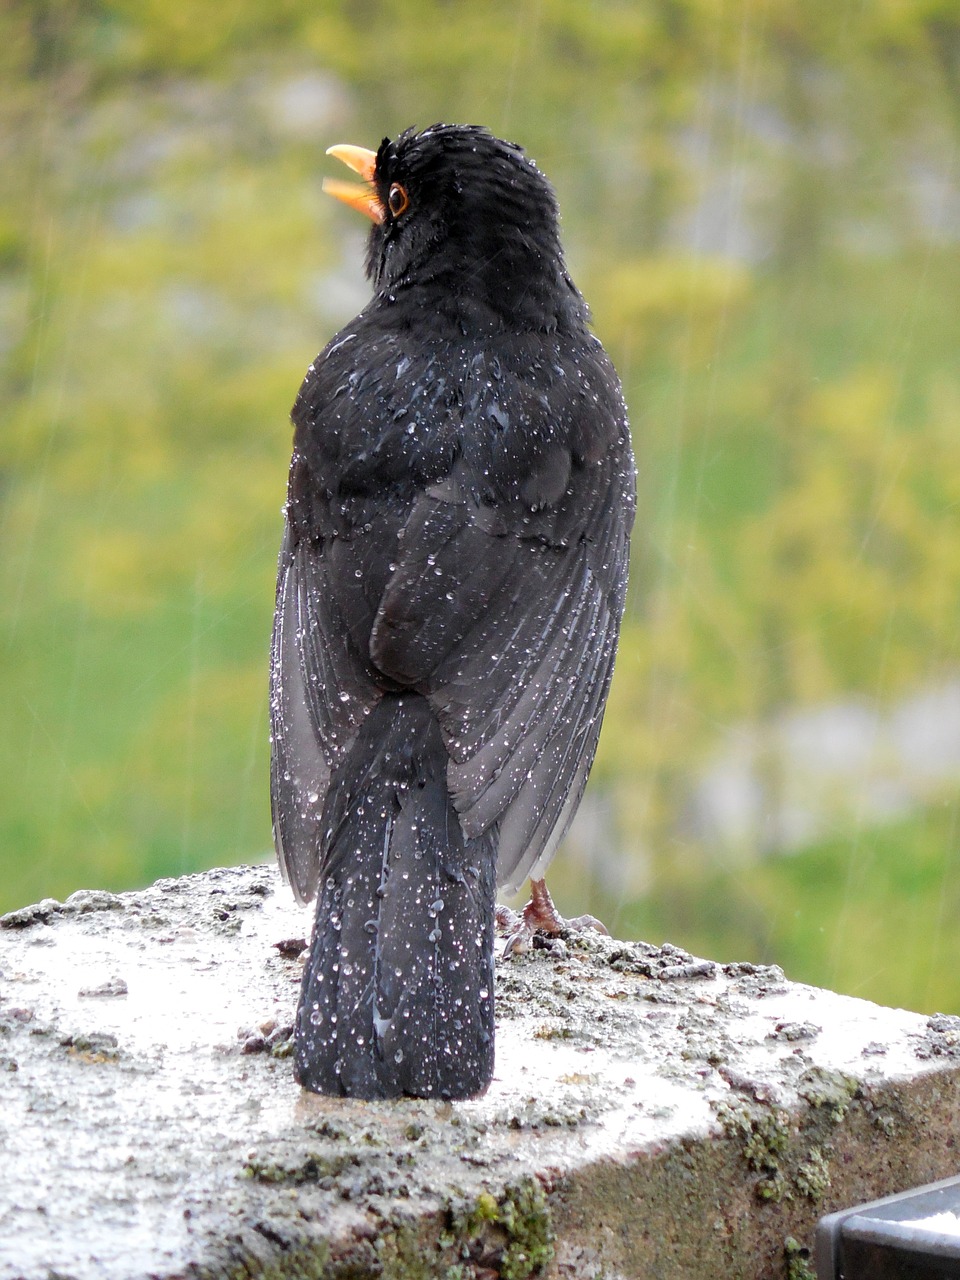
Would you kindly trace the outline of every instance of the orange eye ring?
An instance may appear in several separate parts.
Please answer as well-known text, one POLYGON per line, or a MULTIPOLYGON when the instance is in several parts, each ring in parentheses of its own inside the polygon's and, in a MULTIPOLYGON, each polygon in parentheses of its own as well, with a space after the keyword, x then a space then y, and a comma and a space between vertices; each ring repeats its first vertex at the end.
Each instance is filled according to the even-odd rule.
POLYGON ((397 183, 391 185, 388 195, 388 206, 390 213, 393 218, 398 218, 405 212, 409 205, 409 198, 404 187, 397 183))

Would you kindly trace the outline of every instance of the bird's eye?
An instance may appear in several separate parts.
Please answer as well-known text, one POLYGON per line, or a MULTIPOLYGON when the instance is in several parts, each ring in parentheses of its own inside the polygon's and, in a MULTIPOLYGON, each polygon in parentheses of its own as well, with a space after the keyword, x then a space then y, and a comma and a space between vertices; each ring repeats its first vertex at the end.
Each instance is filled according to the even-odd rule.
POLYGON ((403 214, 409 206, 409 198, 405 189, 399 184, 395 183, 391 185, 388 196, 388 205, 391 215, 396 218, 403 214))

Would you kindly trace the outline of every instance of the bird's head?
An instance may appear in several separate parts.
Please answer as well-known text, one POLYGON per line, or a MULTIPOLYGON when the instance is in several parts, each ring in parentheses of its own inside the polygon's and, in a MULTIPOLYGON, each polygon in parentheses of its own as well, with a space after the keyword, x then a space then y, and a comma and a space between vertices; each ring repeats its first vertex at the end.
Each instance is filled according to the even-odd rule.
POLYGON ((376 152, 353 146, 333 146, 328 153, 343 161, 363 178, 361 184, 325 180, 325 191, 369 216, 373 222, 367 254, 367 272, 380 294, 392 293, 406 285, 433 289, 445 300, 475 300, 512 320, 553 327, 568 313, 585 318, 585 305, 568 277, 559 240, 557 203, 550 183, 518 145, 497 139, 482 127, 438 124, 419 132, 407 130, 394 140, 384 139, 376 152))

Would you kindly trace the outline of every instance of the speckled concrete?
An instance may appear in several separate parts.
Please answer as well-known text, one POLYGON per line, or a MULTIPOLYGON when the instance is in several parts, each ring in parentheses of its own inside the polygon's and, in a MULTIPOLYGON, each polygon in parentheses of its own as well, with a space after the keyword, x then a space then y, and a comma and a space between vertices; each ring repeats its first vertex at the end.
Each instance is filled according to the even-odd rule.
POLYGON ((822 1213, 960 1171, 960 1019, 894 1011, 786 982, 778 969, 700 962, 675 949, 592 936, 498 963, 497 1077, 485 1098, 472 1102, 350 1102, 306 1096, 293 1082, 288 1043, 299 983, 298 947, 275 945, 305 936, 310 922, 269 867, 218 870, 118 896, 92 891, 25 909, 0 919, 0 1278, 23 1280, 203 1277, 526 1277, 809 1277, 813 1224, 822 1213))

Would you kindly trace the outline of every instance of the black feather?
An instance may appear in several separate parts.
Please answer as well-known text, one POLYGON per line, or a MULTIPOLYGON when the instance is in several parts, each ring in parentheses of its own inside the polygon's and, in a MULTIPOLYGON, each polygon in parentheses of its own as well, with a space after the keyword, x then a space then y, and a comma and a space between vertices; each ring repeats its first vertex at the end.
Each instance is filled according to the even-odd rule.
POLYGON ((405 1093, 452 1098, 471 1096, 486 1086, 493 1064, 493 946, 495 831, 467 842, 450 802, 446 781, 447 757, 435 718, 424 698, 411 694, 385 696, 369 717, 329 789, 322 817, 323 845, 316 924, 297 1017, 296 1064, 299 1081, 314 1091, 370 1098, 405 1093))

